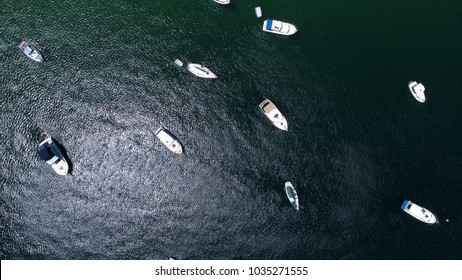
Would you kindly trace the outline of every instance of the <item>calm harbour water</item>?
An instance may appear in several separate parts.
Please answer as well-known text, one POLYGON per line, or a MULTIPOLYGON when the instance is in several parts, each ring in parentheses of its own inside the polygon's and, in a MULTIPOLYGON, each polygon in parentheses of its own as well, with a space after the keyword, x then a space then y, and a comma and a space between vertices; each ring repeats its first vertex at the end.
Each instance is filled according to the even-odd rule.
POLYGON ((228 8, 207 0, 135 1, 1 1, 0 6, 0 85, 1 92, 0 253, 1 259, 243 259, 462 259, 462 192, 462 129, 462 1, 456 0, 443 1, 350 1, 278 0, 256 1, 233 0, 228 8), (73 166, 73 176, 60 177, 38 158, 36 147, 48 135, 59 141, 65 148, 73 166), (425 226, 400 210, 403 199, 409 199, 435 213, 441 221, 441 226, 425 226), (271 125, 257 107, 264 98, 270 98, 288 118, 289 132, 280 131, 271 125), (265 17, 294 23, 300 31, 289 39, 260 31, 265 17), (184 145, 185 155, 173 155, 153 135, 161 124, 171 130, 184 145), (203 63, 219 76, 216 80, 199 79, 173 63, 176 58, 188 63, 203 63), (35 44, 43 53, 47 62, 37 64, 20 53, 18 46, 23 39, 35 44), (410 79, 424 83, 428 102, 419 105, 406 88, 410 79), (283 189, 284 181, 291 181, 297 190, 302 208, 299 213, 292 209, 283 189), (263 18, 255 18, 255 6, 262 6, 263 18))

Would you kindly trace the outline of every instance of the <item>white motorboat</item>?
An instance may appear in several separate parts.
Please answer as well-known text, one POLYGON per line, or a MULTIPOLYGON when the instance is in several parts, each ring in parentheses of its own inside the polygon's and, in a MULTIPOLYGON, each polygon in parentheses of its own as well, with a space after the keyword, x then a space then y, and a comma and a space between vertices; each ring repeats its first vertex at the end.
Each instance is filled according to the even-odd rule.
POLYGON ((284 116, 278 109, 269 99, 266 99, 258 105, 261 110, 270 121, 279 129, 287 131, 288 129, 288 124, 286 119, 284 116))
POLYGON ((297 32, 297 31, 296 27, 292 24, 276 20, 269 19, 264 21, 262 30, 264 31, 282 35, 292 35, 297 32))
POLYGON ((415 82, 417 81, 412 81, 408 83, 408 85, 409 89, 416 100, 422 103, 424 103, 426 99, 425 94, 424 95, 425 87, 420 83, 415 82))
POLYGON ((181 60, 177 59, 173 62, 176 64, 176 65, 182 67, 183 66, 183 62, 181 60))
POLYGON ((43 57, 42 55, 36 47, 31 44, 27 42, 23 41, 19 46, 19 48, 26 56, 35 61, 39 62, 43 62, 43 57))
POLYGON ((212 0, 215 2, 219 4, 226 5, 230 4, 230 0, 212 0))
POLYGON ((255 13, 257 18, 263 17, 262 16, 262 12, 261 7, 255 7, 255 13))
POLYGON ((298 212, 299 208, 299 202, 297 193, 291 182, 290 183, 289 181, 285 183, 285 188, 286 194, 288 198, 291 203, 292 207, 294 207, 298 212))
POLYGON ((438 220, 436 216, 428 210, 424 208, 423 208, 416 204, 408 200, 405 200, 400 208, 404 211, 415 218, 425 223, 429 224, 433 224, 438 223, 438 220))
POLYGON ((177 154, 182 154, 183 150, 182 146, 175 136, 169 131, 166 129, 162 127, 160 127, 155 133, 158 139, 171 151, 177 154))
POLYGON ((187 65, 187 69, 192 73, 197 76, 203 78, 217 78, 217 76, 207 68, 206 67, 199 64, 193 64, 191 63, 187 65))
POLYGON ((50 137, 40 143, 38 149, 38 153, 41 159, 45 161, 52 166, 53 170, 58 174, 63 176, 68 174, 69 170, 69 166, 62 153, 57 145, 53 139, 50 137))

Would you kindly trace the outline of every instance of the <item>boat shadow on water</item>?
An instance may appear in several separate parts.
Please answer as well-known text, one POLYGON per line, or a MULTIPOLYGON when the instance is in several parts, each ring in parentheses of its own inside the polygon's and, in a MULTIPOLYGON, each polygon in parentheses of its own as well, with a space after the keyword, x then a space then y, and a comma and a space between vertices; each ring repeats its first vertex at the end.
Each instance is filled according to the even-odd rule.
POLYGON ((68 173, 69 175, 73 175, 74 168, 74 164, 73 163, 70 159, 68 155, 68 153, 66 149, 56 138, 52 138, 56 144, 56 145, 60 150, 63 156, 68 164, 69 168, 69 172, 68 173))
POLYGON ((46 62, 55 61, 59 59, 59 55, 53 47, 51 49, 42 44, 34 43, 34 45, 39 51, 43 58, 43 62, 46 62))
POLYGON ((38 46, 37 48, 39 49, 43 57, 44 62, 48 62, 58 60, 58 57, 56 53, 49 49, 45 47, 42 47, 38 46))

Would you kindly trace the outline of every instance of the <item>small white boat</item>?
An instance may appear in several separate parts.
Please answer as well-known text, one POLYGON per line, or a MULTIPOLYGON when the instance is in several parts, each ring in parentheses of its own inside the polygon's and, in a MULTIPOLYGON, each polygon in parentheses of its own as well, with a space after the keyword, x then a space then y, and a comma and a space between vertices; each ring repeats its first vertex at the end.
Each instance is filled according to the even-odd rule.
POLYGON ((297 30, 295 26, 289 23, 284 22, 276 20, 269 19, 264 21, 262 30, 264 31, 282 35, 292 35, 297 32, 297 30))
POLYGON ((262 12, 261 7, 255 7, 255 13, 257 18, 263 17, 262 16, 262 12))
POLYGON ((217 76, 207 68, 206 67, 199 64, 193 64, 191 63, 187 65, 187 69, 192 73, 197 76, 203 78, 217 78, 217 76))
POLYGON ((43 62, 43 57, 42 55, 36 47, 31 44, 24 41, 19 45, 19 48, 26 56, 35 61, 39 62, 43 62))
POLYGON ((175 136, 169 131, 166 129, 162 127, 160 127, 155 133, 158 139, 171 151, 177 154, 182 154, 183 150, 182 146, 175 136))
POLYGON ((261 110, 270 121, 279 129, 287 131, 288 129, 288 124, 286 119, 284 116, 277 108, 269 99, 266 99, 258 105, 261 110))
POLYGON ((286 194, 288 198, 291 203, 292 207, 294 207, 298 212, 299 208, 299 202, 297 193, 291 182, 290 183, 289 181, 285 183, 285 188, 286 194))
POLYGON ((212 0, 215 2, 219 4, 225 5, 230 4, 230 0, 212 0))
POLYGON ((63 176, 68 174, 69 170, 69 166, 62 153, 57 145, 53 139, 49 137, 40 143, 38 149, 38 153, 41 159, 45 161, 52 166, 53 170, 58 174, 63 176))
POLYGON ((420 83, 415 82, 417 81, 410 81, 408 85, 409 89, 416 100, 422 103, 424 103, 426 99, 425 94, 424 95, 425 87, 420 83))
POLYGON ((404 211, 415 218, 425 223, 429 224, 433 224, 438 223, 438 220, 436 216, 428 210, 424 208, 423 208, 416 204, 408 200, 405 200, 400 208, 404 211))
POLYGON ((173 62, 176 64, 176 65, 182 67, 183 66, 183 62, 181 60, 177 59, 173 62))

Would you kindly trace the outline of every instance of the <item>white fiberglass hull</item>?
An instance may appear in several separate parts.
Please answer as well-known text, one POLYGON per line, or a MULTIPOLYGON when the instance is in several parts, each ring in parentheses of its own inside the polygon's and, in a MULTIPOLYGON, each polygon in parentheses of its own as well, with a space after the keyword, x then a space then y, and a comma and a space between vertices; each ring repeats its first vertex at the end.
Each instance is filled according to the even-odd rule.
POLYGON ((285 117, 278 109, 269 99, 266 99, 258 105, 261 110, 265 115, 278 129, 286 131, 288 130, 288 125, 287 121, 285 117))
POLYGON ((62 153, 54 141, 49 137, 40 143, 39 146, 40 147, 47 144, 50 146, 50 151, 51 149, 54 155, 54 156, 50 158, 46 161, 53 169, 58 175, 64 176, 68 174, 69 172, 69 166, 62 153))
POLYGON ((424 208, 420 207, 420 206, 408 200, 405 200, 400 208, 404 211, 415 218, 425 223, 429 224, 433 224, 438 223, 438 221, 435 215, 428 210, 424 208))
POLYGON ((43 62, 43 57, 42 55, 37 48, 30 44, 24 41, 19 45, 20 50, 28 57, 33 60, 39 62, 43 62))
POLYGON ((423 103, 426 101, 426 97, 424 91, 425 91, 425 87, 420 83, 414 82, 416 81, 410 81, 408 85, 410 91, 416 100, 422 103, 423 103))
POLYGON ((230 4, 230 0, 212 0, 215 2, 219 4, 226 5, 230 4))
POLYGON ((192 73, 197 76, 203 78, 208 78, 210 79, 217 78, 217 76, 207 68, 206 67, 199 64, 193 64, 191 63, 187 65, 187 69, 192 73))
POLYGON ((157 138, 171 151, 176 154, 181 154, 183 153, 183 149, 181 144, 176 138, 176 137, 163 127, 160 127, 155 133, 157 138))
POLYGON ((292 24, 276 20, 269 19, 264 21, 262 29, 263 31, 281 35, 283 35, 287 36, 295 34, 297 32, 297 28, 292 24))
POLYGON ((291 183, 292 182, 286 182, 285 184, 285 188, 286 194, 288 198, 291 203, 292 207, 294 207, 298 212, 299 208, 299 203, 298 196, 295 189, 291 183))

